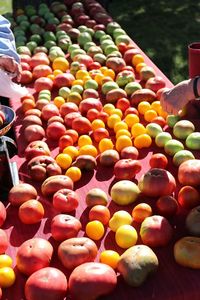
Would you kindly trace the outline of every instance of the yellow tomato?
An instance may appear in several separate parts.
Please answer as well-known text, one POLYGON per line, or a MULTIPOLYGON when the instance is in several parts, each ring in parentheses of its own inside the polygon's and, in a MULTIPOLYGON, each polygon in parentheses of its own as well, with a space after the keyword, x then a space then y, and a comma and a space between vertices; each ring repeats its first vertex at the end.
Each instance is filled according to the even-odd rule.
POLYGON ((119 122, 120 120, 121 122, 121 117, 120 116, 116 114, 113 114, 109 116, 107 122, 107 124, 109 128, 114 128, 115 124, 119 122))
POLYGON ((76 79, 77 79, 84 80, 82 79, 86 76, 89 76, 90 78, 88 71, 84 70, 78 70, 76 73, 76 79))
POLYGON ((139 135, 146 133, 146 129, 144 125, 140 123, 137 123, 133 125, 131 129, 131 133, 133 138, 134 138, 139 135))
POLYGON ((139 63, 135 66, 136 72, 138 72, 139 73, 142 68, 147 66, 146 63, 142 62, 140 63, 139 63))
POLYGON ((69 68, 69 63, 66 58, 62 57, 58 57, 53 61, 52 66, 54 70, 60 70, 64 72, 66 72, 69 68))
POLYGON ((77 148, 74 146, 66 146, 68 147, 64 148, 63 153, 66 154, 70 155, 73 161, 76 157, 77 157, 79 152, 77 148))
POLYGON ((120 130, 123 129, 128 130, 128 125, 123 121, 119 121, 121 122, 118 122, 114 125, 114 129, 115 133, 120 130))
POLYGON ((79 181, 81 178, 81 170, 79 168, 74 166, 75 167, 71 167, 66 171, 65 175, 66 175, 71 178, 73 182, 79 181))
POLYGON ((86 231, 87 236, 93 240, 100 240, 103 236, 105 231, 104 228, 103 224, 99 221, 95 220, 97 221, 91 221, 87 223, 85 231, 86 231))
POLYGON ((81 147, 85 146, 86 145, 92 145, 93 144, 92 141, 91 137, 87 135, 81 135, 78 139, 78 146, 81 147))
POLYGON ((122 152, 120 151, 126 147, 131 146, 132 146, 132 142, 131 138, 126 135, 122 135, 117 138, 115 146, 116 146, 116 150, 119 152, 122 152))
POLYGON ((96 157, 98 153, 98 152, 95 146, 91 145, 86 145, 82 146, 79 150, 79 155, 90 155, 94 157, 96 157))
POLYGON ((100 262, 108 265, 114 269, 118 268, 117 267, 118 262, 120 258, 120 256, 116 251, 110 250, 106 250, 102 252, 101 251, 100 258, 100 262))
POLYGON ((91 126, 92 124, 92 130, 95 131, 97 129, 101 128, 105 128, 105 124, 101 119, 97 119, 93 121, 92 122, 91 126))
POLYGON ((0 257, 0 268, 7 267, 11 267, 13 262, 11 257, 9 255, 5 254, 1 254, 0 257))
POLYGON ((156 116, 157 118, 157 114, 155 110, 151 109, 149 110, 147 110, 144 115, 144 119, 148 122, 151 122, 156 116))
POLYGON ((104 138, 99 142, 98 148, 99 146, 99 150, 101 153, 107 150, 109 150, 114 148, 113 142, 110 140, 112 139, 104 138))
POLYGON ((122 118, 123 114, 121 110, 122 109, 115 108, 112 113, 112 114, 116 114, 121 117, 119 118, 122 118))
POLYGON ((114 110, 115 110, 115 106, 113 104, 109 103, 105 104, 103 107, 103 111, 107 113, 109 115, 111 115, 114 110))
POLYGON ((139 64, 139 63, 143 63, 144 62, 144 58, 141 54, 137 54, 133 56, 132 61, 133 66, 135 66, 139 64))
POLYGON ((159 115, 160 107, 161 109, 160 101, 155 101, 151 103, 151 108, 157 112, 159 115))
POLYGON ((151 104, 150 103, 146 101, 143 101, 138 104, 138 108, 137 108, 139 113, 143 115, 145 114, 145 112, 151 109, 151 104))
POLYGON ((2 267, 4 268, 0 268, 0 287, 5 288, 7 288, 13 285, 15 281, 16 278, 15 273, 13 269, 9 267, 2 267))
POLYGON ((53 101, 55 105, 59 108, 65 103, 65 99, 63 97, 59 96, 58 96, 56 97, 55 97, 53 101))
POLYGON ((121 129, 117 131, 116 134, 116 138, 117 140, 120 136, 125 135, 129 137, 131 137, 131 133, 126 129, 121 129))
POLYGON ((102 73, 106 76, 107 76, 111 77, 114 81, 115 77, 115 73, 112 69, 108 69, 104 71, 106 72, 102 73))
POLYGON ((129 225, 121 225, 117 230, 115 236, 115 240, 118 246, 124 249, 130 248, 131 247, 135 245, 137 241, 138 237, 137 231, 136 230, 133 226, 129 225))
POLYGON ((140 119, 139 118, 136 114, 130 114, 126 115, 126 116, 124 120, 127 124, 130 129, 135 123, 139 123, 140 119))
POLYGON ((150 147, 152 143, 152 140, 150 136, 146 134, 142 134, 138 136, 134 139, 134 146, 139 149, 146 148, 150 147))
POLYGON ((72 159, 70 155, 63 153, 61 153, 56 156, 56 161, 59 166, 63 169, 68 169, 70 166, 72 162, 72 159))

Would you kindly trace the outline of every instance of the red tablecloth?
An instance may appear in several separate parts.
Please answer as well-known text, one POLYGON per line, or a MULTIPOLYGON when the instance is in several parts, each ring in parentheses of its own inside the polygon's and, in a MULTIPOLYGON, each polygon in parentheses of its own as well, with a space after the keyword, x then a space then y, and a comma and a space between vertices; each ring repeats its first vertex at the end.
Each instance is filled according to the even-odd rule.
MULTIPOLYGON (((173 257, 173 246, 175 241, 180 237, 186 235, 184 224, 184 212, 181 211, 170 221, 174 228, 174 232, 173 239, 167 247, 155 249, 154 250, 158 257, 159 261, 159 267, 157 272, 153 275, 139 288, 132 288, 125 284, 122 278, 119 275, 117 287, 112 294, 101 299, 132 300, 136 299, 145 300, 149 299, 160 300, 160 299, 167 300, 199 300, 200 289, 200 285, 199 281, 200 271, 193 270, 184 268, 176 264, 173 257)), ((51 238, 50 227, 51 220, 55 213, 52 207, 50 200, 40 197, 45 209, 45 216, 41 223, 34 225, 23 225, 18 218, 17 209, 10 206, 8 208, 8 216, 5 224, 3 227, 6 231, 10 239, 10 245, 7 253, 13 257, 15 265, 16 252, 21 243, 30 238, 35 237, 42 237, 51 241, 55 248, 53 259, 50 265, 59 267, 67 276, 69 275, 58 260, 56 250, 58 244, 51 238)), ((85 196, 88 190, 94 187, 99 187, 109 194, 110 187, 114 180, 112 169, 108 169, 98 168, 97 171, 84 173, 81 182, 75 184, 75 189, 80 196, 81 200, 75 216, 79 218, 83 225, 83 230, 88 218, 88 210, 85 204, 85 196)), ((12 160, 17 162, 19 170, 20 180, 27 182, 31 182, 27 174, 26 164, 23 155, 26 144, 20 132, 23 115, 20 108, 20 102, 13 99, 10 103, 16 112, 17 116, 14 126, 18 148, 18 154, 12 160)), ((20 300, 25 299, 24 294, 24 284, 27 277, 19 273, 15 267, 17 278, 14 286, 4 291, 3 300, 20 300)), ((103 239, 97 243, 100 252, 105 249, 112 249, 122 253, 122 250, 116 246, 114 239, 114 235, 111 231, 107 230, 103 239)), ((145 172, 149 169, 149 159, 154 151, 160 152, 162 150, 153 146, 150 151, 142 151, 139 158, 142 163, 142 170, 136 177, 136 181, 145 172)), ((166 81, 168 87, 174 86, 164 75, 150 60, 141 50, 141 52, 145 57, 147 64, 153 66, 157 74, 163 77, 166 81)), ((131 213, 133 206, 125 207, 118 207, 110 200, 109 209, 113 212, 119 209, 125 209, 131 213)), ((177 169, 172 165, 170 157, 170 170, 176 177, 177 169)), ((52 155, 54 158, 59 151, 51 144, 52 155)), ((153 200, 144 198, 143 201, 148 201, 153 207, 153 200)), ((80 232, 80 236, 84 236, 84 230, 80 232)), ((68 295, 66 299, 72 299, 68 295)))

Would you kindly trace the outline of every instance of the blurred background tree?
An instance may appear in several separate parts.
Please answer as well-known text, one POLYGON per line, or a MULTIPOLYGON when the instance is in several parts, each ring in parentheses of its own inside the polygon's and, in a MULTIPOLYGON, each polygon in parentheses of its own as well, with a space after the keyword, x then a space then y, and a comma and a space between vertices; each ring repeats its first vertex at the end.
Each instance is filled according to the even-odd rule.
POLYGON ((175 84, 184 79, 188 78, 188 56, 187 47, 191 42, 200 41, 200 35, 199 31, 200 21, 200 1, 182 0, 183 1, 172 0, 163 0, 159 1, 153 0, 112 0, 109 6, 109 13, 122 27, 133 40, 151 59, 170 80, 175 84))

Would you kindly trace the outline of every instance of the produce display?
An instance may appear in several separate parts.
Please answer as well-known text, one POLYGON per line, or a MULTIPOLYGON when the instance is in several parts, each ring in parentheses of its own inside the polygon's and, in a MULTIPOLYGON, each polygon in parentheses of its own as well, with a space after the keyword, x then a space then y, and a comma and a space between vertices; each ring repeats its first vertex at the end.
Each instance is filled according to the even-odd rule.
MULTIPOLYGON (((21 84, 27 86, 29 93, 18 101, 11 98, 10 102, 17 116, 14 126, 18 148, 17 160, 21 182, 10 189, 7 204, 0 203, 0 299, 52 300, 138 299, 182 299, 188 284, 181 284, 181 276, 194 282, 200 274, 199 254, 200 192, 200 162, 198 154, 200 147, 200 133, 196 124, 184 109, 176 116, 167 114, 160 105, 160 97, 163 91, 172 86, 170 82, 131 39, 118 23, 114 22, 101 5, 96 0, 66 0, 61 2, 55 1, 49 6, 43 2, 37 7, 30 5, 18 9, 12 14, 6 14, 15 35, 17 50, 21 58, 22 73, 21 84)), ((5 119, 0 112, 0 125, 5 119)))

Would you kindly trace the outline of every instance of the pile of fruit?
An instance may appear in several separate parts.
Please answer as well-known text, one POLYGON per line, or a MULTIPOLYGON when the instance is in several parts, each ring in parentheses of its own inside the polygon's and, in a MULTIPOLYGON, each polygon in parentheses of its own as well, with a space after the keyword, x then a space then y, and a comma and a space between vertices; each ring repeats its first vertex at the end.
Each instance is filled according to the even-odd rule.
MULTIPOLYGON (((118 23, 114 22, 98 2, 94 0, 66 0, 61 3, 57 1, 53 2, 50 7, 43 3, 37 9, 30 5, 18 10, 12 15, 5 15, 10 21, 16 38, 17 50, 21 57, 22 73, 21 83, 34 88, 34 92, 21 98, 20 111, 22 117, 20 132, 20 137, 24 144, 24 163, 27 169, 28 183, 20 183, 10 190, 8 199, 10 207, 16 209, 18 221, 21 225, 29 226, 41 224, 46 217, 50 224, 48 235, 50 241, 42 237, 33 237, 21 243, 16 252, 16 269, 26 276, 24 291, 27 300, 53 299, 63 299, 68 292, 73 299, 91 300, 113 292, 117 284, 117 275, 120 274, 128 285, 135 287, 142 285, 149 275, 158 268, 159 260, 155 249, 174 243, 174 257, 177 263, 192 268, 200 268, 199 259, 199 212, 200 196, 197 187, 200 183, 200 161, 196 157, 195 150, 200 150, 200 135, 193 123, 185 118, 183 110, 178 116, 169 115, 161 109, 160 100, 162 92, 167 89, 165 79, 157 75, 153 65, 149 65, 145 55, 135 45, 118 23), (181 216, 186 226, 182 239, 174 240, 177 215, 181 216), (95 185, 85 190, 79 187, 96 175, 95 185), (105 190, 101 187, 98 172, 102 180, 111 173, 105 190), (114 238, 109 248, 105 246, 105 237, 111 233, 114 238), (53 213, 50 217, 46 210, 46 201, 51 207, 53 213), (55 256, 60 267, 55 267, 52 263, 55 256)), ((3 289, 14 283, 14 276, 9 265, 9 273, 0 268, 0 285, 3 289), (8 284, 1 285, 1 275, 8 284)), ((9 248, 9 240, 5 230, 0 228, 0 254, 4 254, 9 248)), ((5 226, 7 211, 3 205, 0 211, 1 226, 5 226)))

